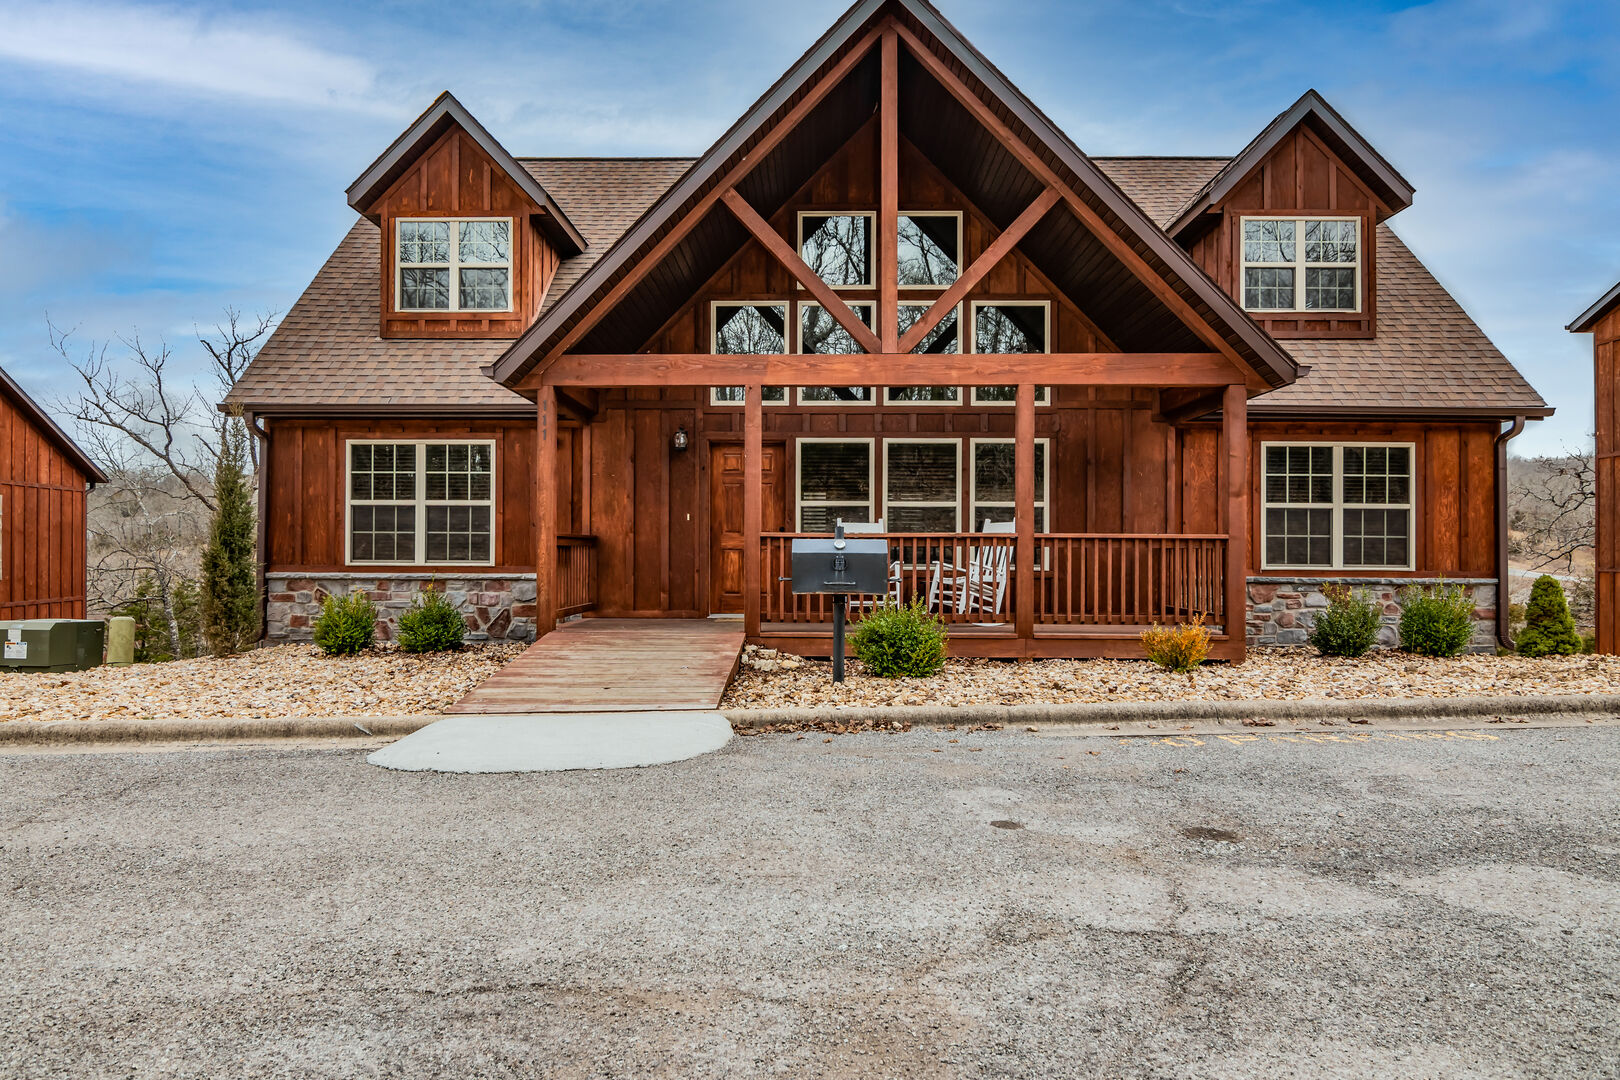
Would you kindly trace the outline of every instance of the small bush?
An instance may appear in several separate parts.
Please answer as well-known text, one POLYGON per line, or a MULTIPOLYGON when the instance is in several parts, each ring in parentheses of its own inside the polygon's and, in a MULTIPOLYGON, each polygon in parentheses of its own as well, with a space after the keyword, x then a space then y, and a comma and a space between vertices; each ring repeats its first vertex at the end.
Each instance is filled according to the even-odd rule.
POLYGON ((1587 633, 1582 635, 1582 644, 1581 653, 1589 655, 1597 653, 1597 635, 1594 633, 1587 633))
POLYGON ((1531 657, 1542 657, 1550 655, 1573 655, 1582 652, 1582 640, 1577 630, 1562 587, 1557 579, 1549 575, 1543 575, 1534 582, 1526 611, 1526 624, 1515 642, 1518 653, 1531 657))
POLYGON ((410 608, 400 616, 398 642, 401 650, 410 653, 419 653, 454 650, 462 646, 466 625, 460 612, 441 592, 429 589, 418 592, 410 608))
POLYGON ((372 646, 375 637, 377 617, 376 607, 365 593, 356 591, 344 596, 328 596, 323 602, 321 611, 314 624, 313 635, 315 644, 329 655, 354 655, 372 646))
POLYGON ((1460 586, 1442 584, 1437 586, 1410 587, 1403 592, 1403 611, 1399 626, 1402 649, 1417 655, 1440 658, 1456 657, 1466 650, 1473 636, 1473 603, 1460 586))
POLYGON ((937 615, 930 613, 922 597, 916 597, 906 606, 885 602, 863 617, 855 626, 850 636, 851 649, 870 674, 885 678, 930 676, 938 672, 945 663, 948 634, 945 624, 937 615))
POLYGON ((1382 605, 1373 597, 1364 592, 1356 592, 1345 586, 1331 586, 1323 590, 1330 601, 1328 607, 1318 613, 1309 640, 1322 656, 1357 657, 1364 655, 1376 642, 1382 623, 1382 605))
POLYGON ((1141 640, 1149 659, 1159 666, 1172 672, 1189 674, 1198 668, 1208 656, 1211 634, 1205 623, 1207 615, 1199 613, 1189 622, 1170 627, 1155 624, 1141 633, 1141 640))

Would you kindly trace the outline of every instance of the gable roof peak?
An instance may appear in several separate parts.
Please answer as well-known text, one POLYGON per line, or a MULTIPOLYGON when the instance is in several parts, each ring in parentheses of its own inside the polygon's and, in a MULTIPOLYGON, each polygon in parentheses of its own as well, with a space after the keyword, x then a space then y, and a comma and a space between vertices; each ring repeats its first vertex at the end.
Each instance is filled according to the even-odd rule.
POLYGON ((378 197, 414 163, 419 154, 454 126, 462 129, 541 210, 541 226, 566 257, 583 251, 589 244, 559 205, 526 168, 497 141, 449 90, 444 90, 432 103, 347 189, 348 204, 365 216, 378 197))
POLYGON ((1216 208, 1284 139, 1301 124, 1308 124, 1353 169, 1395 213, 1410 206, 1416 190, 1315 88, 1307 89, 1290 107, 1279 114, 1190 200, 1165 230, 1172 235, 1179 234, 1201 215, 1216 208))
POLYGON ((1578 333, 1592 332, 1599 320, 1620 303, 1620 284, 1616 284, 1585 311, 1566 327, 1567 331, 1578 333))
POLYGON ((95 462, 9 374, 0 368, 0 396, 10 399, 58 449, 75 463, 92 483, 106 483, 110 479, 95 462))

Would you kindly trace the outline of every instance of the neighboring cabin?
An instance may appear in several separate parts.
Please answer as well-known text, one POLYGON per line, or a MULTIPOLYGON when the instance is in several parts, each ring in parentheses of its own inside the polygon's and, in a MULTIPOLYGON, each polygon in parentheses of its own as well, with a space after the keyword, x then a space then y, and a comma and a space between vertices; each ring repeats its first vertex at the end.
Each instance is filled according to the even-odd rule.
POLYGON ((0 370, 0 620, 86 617, 86 501, 88 489, 108 478, 48 415, 9 375, 0 370))
POLYGON ((780 580, 790 539, 844 521, 881 523, 891 538, 893 595, 928 597, 953 625, 953 650, 982 655, 1138 655, 1141 626, 1206 613, 1218 628, 1215 655, 1240 658, 1246 645, 1302 642, 1327 582, 1352 581, 1384 592, 1444 577, 1473 591, 1484 648, 1504 624, 1506 439, 1552 411, 1393 231, 1390 221, 1413 202, 1412 186, 1316 92, 1306 93, 1233 158, 1089 158, 922 0, 862 0, 700 159, 514 158, 446 93, 348 189, 358 220, 229 397, 266 431, 268 632, 275 639, 306 637, 319 593, 362 586, 396 608, 435 578, 489 635, 527 639, 570 614, 661 618, 742 617, 750 639, 812 654, 826 651, 829 609, 789 594, 780 580))
POLYGON ((1620 472, 1620 354, 1620 283, 1567 327, 1572 332, 1594 335, 1594 427, 1595 439, 1597 652, 1608 654, 1620 653, 1620 610, 1617 606, 1620 571, 1620 472))

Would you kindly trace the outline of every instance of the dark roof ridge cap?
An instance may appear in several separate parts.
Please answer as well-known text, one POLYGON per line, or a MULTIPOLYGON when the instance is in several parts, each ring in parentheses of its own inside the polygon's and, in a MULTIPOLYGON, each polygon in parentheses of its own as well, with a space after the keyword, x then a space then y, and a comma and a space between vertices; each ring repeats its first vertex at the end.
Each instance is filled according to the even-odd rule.
POLYGON ((1620 302, 1620 282, 1607 291, 1599 300, 1566 326, 1567 331, 1579 333, 1592 332, 1597 321, 1605 315, 1611 307, 1620 302))
POLYGON ((518 155, 513 159, 522 162, 551 162, 574 161, 609 162, 634 161, 689 162, 698 160, 696 156, 684 155, 567 155, 550 156, 518 155))
POLYGON ((30 417, 58 447, 62 452, 74 460, 94 483, 108 483, 109 477, 89 456, 21 386, 10 374, 0 367, 0 391, 12 399, 19 409, 30 417))

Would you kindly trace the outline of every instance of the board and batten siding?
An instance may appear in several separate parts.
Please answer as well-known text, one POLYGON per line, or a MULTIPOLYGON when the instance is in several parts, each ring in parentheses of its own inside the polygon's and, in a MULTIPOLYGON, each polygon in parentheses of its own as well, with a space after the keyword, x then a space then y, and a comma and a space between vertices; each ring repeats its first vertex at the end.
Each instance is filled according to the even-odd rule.
POLYGON ((1620 513, 1620 440, 1620 307, 1615 307, 1594 326, 1595 356, 1595 412, 1597 509, 1596 560, 1597 571, 1598 651, 1607 654, 1620 652, 1620 543, 1616 518, 1620 513))
POLYGON ((0 619, 86 618, 86 492, 89 478, 72 459, 6 396, 0 393, 0 520, 0 619))

